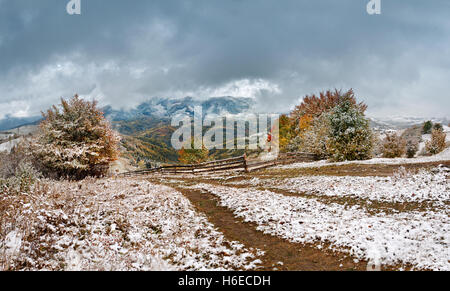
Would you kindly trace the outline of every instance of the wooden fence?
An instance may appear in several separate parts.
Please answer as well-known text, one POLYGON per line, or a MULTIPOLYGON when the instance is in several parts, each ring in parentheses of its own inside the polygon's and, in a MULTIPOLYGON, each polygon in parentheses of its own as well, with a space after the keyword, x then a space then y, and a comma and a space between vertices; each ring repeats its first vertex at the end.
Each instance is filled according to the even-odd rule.
POLYGON ((239 157, 213 161, 192 165, 169 165, 148 169, 120 174, 122 176, 128 176, 145 175, 158 172, 159 173, 182 174, 190 174, 210 172, 216 172, 234 170, 241 170, 247 172, 249 172, 279 165, 289 164, 299 162, 308 162, 316 160, 316 156, 314 154, 300 153, 283 153, 279 155, 277 159, 265 161, 247 159, 246 155, 239 157))

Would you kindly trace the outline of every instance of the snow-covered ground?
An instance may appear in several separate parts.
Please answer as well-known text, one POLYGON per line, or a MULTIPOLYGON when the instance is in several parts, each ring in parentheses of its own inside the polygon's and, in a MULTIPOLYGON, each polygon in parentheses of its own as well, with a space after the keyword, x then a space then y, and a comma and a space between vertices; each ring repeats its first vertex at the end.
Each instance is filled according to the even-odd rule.
POLYGON ((204 184, 199 184, 191 187, 212 193, 220 199, 220 204, 233 210, 236 216, 244 218, 248 222, 256 223, 258 229, 266 233, 283 238, 296 243, 309 243, 318 244, 318 249, 328 244, 333 249, 348 253, 359 259, 382 265, 410 264, 416 269, 450 270, 449 255, 449 248, 450 236, 449 232, 450 222, 448 210, 399 212, 394 214, 381 213, 377 214, 371 214, 356 205, 349 208, 335 203, 325 204, 313 199, 298 197, 287 196, 268 191, 204 184))
POLYGON ((18 138, 10 141, 6 141, 6 142, 0 144, 0 152, 8 152, 8 153, 24 139, 22 138, 18 138))
POLYGON ((0 204, 15 206, 3 213, 2 220, 0 247, 0 268, 5 269, 58 270, 214 270, 255 269, 260 262, 257 257, 264 254, 259 250, 245 248, 240 243, 227 241, 203 215, 196 212, 190 202, 180 193, 171 188, 133 179, 90 179, 80 182, 43 182, 36 184, 33 194, 16 197, 0 195, 0 204))
POLYGON ((0 132, 0 141, 2 140, 6 140, 13 136, 15 134, 6 132, 0 132))
POLYGON ((296 193, 314 193, 315 195, 349 197, 388 202, 432 202, 434 206, 440 206, 445 207, 445 202, 450 202, 450 181, 446 178, 450 176, 449 168, 437 168, 432 172, 423 170, 418 173, 409 173, 403 170, 390 177, 368 177, 338 176, 304 176, 293 178, 280 179, 278 178, 254 178, 248 181, 246 180, 228 183, 238 185, 261 186, 285 190, 296 193))

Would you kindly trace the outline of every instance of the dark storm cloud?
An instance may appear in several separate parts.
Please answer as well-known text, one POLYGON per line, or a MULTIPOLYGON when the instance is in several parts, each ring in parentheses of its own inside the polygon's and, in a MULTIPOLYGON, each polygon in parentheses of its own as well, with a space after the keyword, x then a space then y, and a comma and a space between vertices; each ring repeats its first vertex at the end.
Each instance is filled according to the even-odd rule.
POLYGON ((33 114, 57 101, 60 96, 68 96, 76 92, 99 99, 114 106, 132 106, 149 97, 194 95, 204 97, 210 95, 231 93, 252 95, 259 100, 262 107, 272 110, 286 110, 306 94, 330 88, 354 88, 360 97, 368 103, 373 114, 428 115, 448 115, 449 102, 450 53, 449 48, 450 22, 447 17, 450 10, 450 3, 444 0, 422 1, 382 0, 382 15, 369 16, 364 9, 369 0, 328 1, 324 0, 226 0, 115 1, 93 0, 82 0, 82 16, 70 16, 65 12, 66 0, 0 0, 0 117, 5 114, 27 115, 33 114))

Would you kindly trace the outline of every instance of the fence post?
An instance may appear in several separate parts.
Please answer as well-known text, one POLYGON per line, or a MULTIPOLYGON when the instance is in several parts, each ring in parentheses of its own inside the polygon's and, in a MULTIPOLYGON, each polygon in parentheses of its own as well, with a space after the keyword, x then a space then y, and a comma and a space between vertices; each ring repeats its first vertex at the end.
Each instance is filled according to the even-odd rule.
POLYGON ((246 173, 250 173, 249 172, 247 161, 247 157, 246 154, 244 154, 243 159, 244 159, 243 163, 244 165, 244 169, 246 173))

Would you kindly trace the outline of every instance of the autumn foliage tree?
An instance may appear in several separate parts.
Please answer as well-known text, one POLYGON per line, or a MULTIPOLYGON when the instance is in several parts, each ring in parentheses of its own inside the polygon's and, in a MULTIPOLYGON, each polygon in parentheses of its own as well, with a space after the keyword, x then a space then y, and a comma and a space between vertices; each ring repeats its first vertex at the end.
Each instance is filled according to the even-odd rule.
POLYGON ((383 157, 386 158, 393 158, 402 157, 406 152, 407 147, 405 139, 399 136, 395 133, 391 133, 393 134, 387 134, 383 142, 383 157))
POLYGON ((302 151, 313 153, 319 158, 328 158, 335 161, 368 159, 371 155, 373 144, 373 135, 369 127, 369 122, 365 117, 364 113, 368 107, 363 103, 358 103, 352 89, 344 92, 338 90, 322 92, 317 96, 313 95, 304 97, 302 103, 296 107, 289 115, 294 134, 287 147, 290 151, 302 151))
POLYGON ((322 159, 328 158, 328 151, 327 146, 329 138, 330 129, 329 114, 323 113, 320 117, 316 118, 312 124, 306 129, 302 133, 302 134, 293 139, 289 147, 290 151, 296 152, 298 151, 302 152, 306 152, 315 154, 317 158, 322 159))
POLYGON ((291 120, 296 125, 297 131, 306 128, 310 125, 312 120, 320 116, 322 113, 327 112, 334 108, 343 101, 350 102, 352 106, 362 113, 366 112, 367 106, 363 103, 358 103, 352 89, 345 92, 336 89, 333 91, 329 90, 325 92, 321 92, 318 96, 314 94, 313 95, 304 97, 302 103, 294 108, 290 115, 291 120))
POLYGON ((437 154, 443 151, 446 147, 446 134, 443 130, 437 129, 433 129, 431 135, 431 140, 426 142, 426 144, 425 148, 427 153, 433 155, 437 154))
POLYGON ((279 143, 280 149, 281 151, 285 151, 294 135, 293 128, 291 121, 287 115, 281 115, 279 119, 279 143))
POLYGON ((45 113, 43 113, 43 120, 40 125, 40 131, 33 145, 33 150, 36 156, 40 161, 46 174, 58 177, 67 177, 75 179, 81 179, 87 176, 99 176, 104 175, 107 171, 111 162, 117 159, 119 137, 110 127, 109 123, 105 118, 103 114, 97 107, 96 101, 91 102, 80 99, 76 94, 72 99, 68 100, 61 99, 60 107, 54 106, 45 113))
POLYGON ((184 147, 180 150, 178 152, 178 159, 181 164, 189 165, 198 164, 202 163, 207 161, 209 157, 209 150, 203 145, 202 144, 202 149, 194 149, 194 141, 192 138, 191 144, 186 146, 186 148, 184 147))

